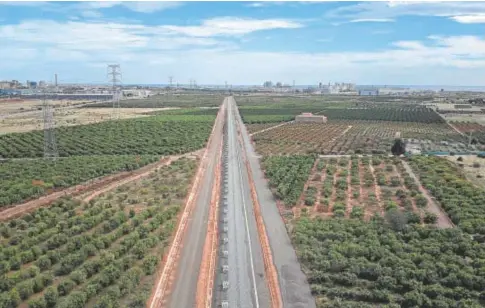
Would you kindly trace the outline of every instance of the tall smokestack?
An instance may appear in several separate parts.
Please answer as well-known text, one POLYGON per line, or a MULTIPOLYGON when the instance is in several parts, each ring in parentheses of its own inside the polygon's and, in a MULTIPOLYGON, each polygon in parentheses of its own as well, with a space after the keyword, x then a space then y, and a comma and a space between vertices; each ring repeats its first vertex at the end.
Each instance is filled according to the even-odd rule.
POLYGON ((55 85, 57 88, 58 84, 57 73, 56 75, 55 73, 55 85))

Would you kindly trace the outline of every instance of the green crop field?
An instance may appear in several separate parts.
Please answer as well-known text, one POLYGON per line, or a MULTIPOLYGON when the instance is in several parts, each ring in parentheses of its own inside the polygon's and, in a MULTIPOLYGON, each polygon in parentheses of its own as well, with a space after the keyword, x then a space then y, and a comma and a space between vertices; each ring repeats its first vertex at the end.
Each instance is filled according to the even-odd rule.
MULTIPOLYGON (((215 112, 202 111, 203 115, 177 114, 173 113, 143 118, 113 121, 69 127, 60 127, 55 130, 60 157, 86 155, 128 155, 133 154, 170 155, 190 152, 204 147, 210 134, 215 117, 215 112)), ((13 133, 0 136, 0 157, 9 158, 34 157, 42 157, 44 137, 42 130, 25 133, 13 133)))
POLYGON ((195 160, 182 158, 160 169, 147 178, 120 187, 115 191, 100 196, 87 203, 66 199, 57 200, 50 208, 41 208, 29 214, 0 225, 0 307, 56 307, 60 308, 103 307, 140 307, 144 306, 154 282, 156 269, 160 262, 176 224, 177 214, 182 206, 197 165, 195 160))
MULTIPOLYGON (((198 94, 199 95, 189 94, 167 94, 163 95, 157 95, 142 99, 129 99, 120 101, 120 108, 152 108, 175 107, 217 107, 223 102, 224 96, 220 95, 198 94)), ((112 108, 112 102, 107 102, 105 103, 87 105, 84 107, 93 108, 112 108)))
POLYGON ((118 156, 77 156, 60 159, 56 161, 50 160, 39 159, 16 161, 9 161, 0 163, 0 174, 2 174, 2 181, 0 181, 0 207, 6 206, 44 195, 49 191, 64 188, 78 184, 93 178, 121 171, 130 171, 158 160, 158 156, 150 156, 120 155, 118 156))

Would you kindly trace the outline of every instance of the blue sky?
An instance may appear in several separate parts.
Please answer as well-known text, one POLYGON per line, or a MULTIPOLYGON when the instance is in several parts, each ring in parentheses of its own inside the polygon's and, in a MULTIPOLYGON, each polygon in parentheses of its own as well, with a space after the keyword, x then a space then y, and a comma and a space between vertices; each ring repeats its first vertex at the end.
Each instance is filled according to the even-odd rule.
POLYGON ((117 63, 121 65, 124 83, 166 83, 171 74, 176 82, 183 84, 194 78, 200 84, 261 84, 266 80, 280 81, 285 83, 314 84, 321 82, 353 82, 361 84, 440 85, 485 85, 485 2, 392 2, 0 2, 0 79, 37 80, 52 81, 55 72, 62 83, 89 83, 106 82, 106 64, 117 63))

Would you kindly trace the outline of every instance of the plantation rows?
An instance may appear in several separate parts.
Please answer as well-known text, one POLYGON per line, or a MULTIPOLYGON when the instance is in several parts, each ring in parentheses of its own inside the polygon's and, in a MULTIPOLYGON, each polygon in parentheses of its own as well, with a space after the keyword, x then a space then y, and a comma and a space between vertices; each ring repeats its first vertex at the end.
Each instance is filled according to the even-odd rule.
POLYGON ((392 108, 388 107, 352 108, 337 108, 326 105, 321 105, 306 105, 290 107, 286 106, 262 108, 254 107, 244 107, 240 108, 241 115, 244 122, 248 124, 287 121, 294 120, 295 116, 303 112, 310 112, 327 116, 329 120, 354 120, 377 121, 404 122, 431 123, 446 123, 436 112, 429 108, 417 106, 399 107, 392 108))
POLYGON ((0 307, 12 307, 23 306, 27 303, 29 307, 59 307, 74 308, 87 306, 96 307, 144 307, 153 285, 155 273, 176 223, 176 217, 185 196, 196 166, 196 162, 188 159, 181 159, 163 168, 147 179, 118 188, 116 193, 109 193, 84 204, 74 200, 59 200, 51 208, 41 208, 32 213, 0 225, 0 307))
MULTIPOLYGON (((114 121, 93 124, 68 127, 60 127, 55 130, 59 155, 62 157, 80 155, 112 155, 135 154, 168 155, 190 152, 204 147, 212 128, 215 116, 177 116, 156 116, 145 118, 114 121)), ((10 158, 31 157, 43 157, 44 134, 42 130, 25 133, 14 133, 0 136, 0 157, 10 158)))
POLYGON ((327 109, 322 112, 330 119, 361 120, 393 121, 404 122, 433 123, 445 123, 445 121, 435 112, 431 109, 423 107, 415 107, 411 108, 366 108, 362 109, 358 108, 354 109, 327 109))
POLYGON ((329 158, 321 158, 315 159, 310 156, 275 156, 265 158, 263 164, 270 184, 274 191, 276 198, 283 201, 286 208, 280 208, 282 216, 287 218, 305 215, 327 217, 348 217, 368 220, 374 215, 387 216, 398 229, 403 227, 407 224, 418 224, 422 223, 433 224, 438 220, 435 215, 426 211, 427 200, 419 191, 418 187, 413 178, 408 175, 400 160, 386 157, 376 157, 329 158))
POLYGON ((479 234, 480 241, 485 241, 485 191, 475 186, 467 180, 461 169, 445 159, 434 157, 415 156, 410 159, 410 163, 413 169, 419 176, 423 184, 433 195, 437 199, 452 221, 455 224, 468 233, 473 234, 479 234))
POLYGON ((39 159, 16 161, 9 161, 0 163, 0 174, 2 174, 2 181, 0 181, 0 208, 6 206, 24 201, 31 198, 36 198, 41 196, 52 190, 69 187, 86 181, 94 178, 120 171, 131 171, 158 160, 158 156, 146 156, 122 155, 120 156, 82 156, 62 158, 56 161, 39 159))
POLYGON ((427 200, 419 191, 415 182, 406 172, 399 159, 380 158, 376 156, 372 158, 365 157, 318 159, 309 175, 307 187, 303 192, 299 209, 314 216, 324 216, 362 218, 368 219, 375 214, 380 215, 398 210, 403 214, 403 223, 422 223, 422 215, 425 223, 435 223, 436 219, 432 214, 423 211, 427 204, 427 200))
POLYGON ((292 123, 258 134, 253 137, 258 152, 264 155, 293 154, 337 154, 370 153, 381 154, 388 153, 394 141, 396 133, 400 133, 401 138, 428 140, 431 148, 436 147, 435 143, 445 141, 449 143, 464 142, 465 138, 445 124, 401 123, 395 122, 338 120, 323 124, 310 124, 292 123))
MULTIPOLYGON (((175 107, 199 107, 203 106, 208 107, 215 107, 220 105, 223 100, 223 96, 198 94, 196 95, 187 95, 168 94, 164 95, 159 95, 153 96, 143 99, 129 99, 120 101, 120 108, 152 108, 175 107)), ((104 103, 95 104, 84 106, 88 108, 112 108, 112 102, 106 102, 104 103)))
POLYGON ((275 193, 278 199, 281 199, 288 206, 294 205, 298 199, 302 191, 310 170, 314 162, 315 158, 310 156, 281 156, 279 157, 267 157, 263 159, 262 164, 266 176, 269 180, 269 184, 275 189, 275 193))
POLYGON ((298 220, 292 229, 291 236, 297 252, 298 258, 305 270, 313 294, 316 298, 318 308, 351 307, 360 308, 383 307, 393 308, 436 307, 483 307, 485 283, 485 247, 472 240, 469 236, 456 229, 439 230, 410 225, 400 232, 396 232, 376 216, 371 223, 353 219, 311 219, 305 218, 298 220))

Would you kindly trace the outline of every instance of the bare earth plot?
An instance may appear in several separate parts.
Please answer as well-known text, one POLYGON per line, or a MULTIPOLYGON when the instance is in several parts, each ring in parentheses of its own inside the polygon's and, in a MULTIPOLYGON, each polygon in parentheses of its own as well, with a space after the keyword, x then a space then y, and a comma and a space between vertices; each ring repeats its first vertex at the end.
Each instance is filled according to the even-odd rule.
MULTIPOLYGON (((59 109, 55 110, 54 114, 56 126, 70 126, 95 123, 111 120, 112 108, 71 108, 69 109, 59 109)), ((26 132, 36 130, 43 129, 43 124, 42 111, 34 114, 30 113, 20 114, 0 120, 0 133, 26 132)), ((148 112, 160 111, 174 109, 174 108, 167 107, 165 108, 121 108, 119 111, 119 118, 124 119, 142 117, 146 117, 148 112)))

